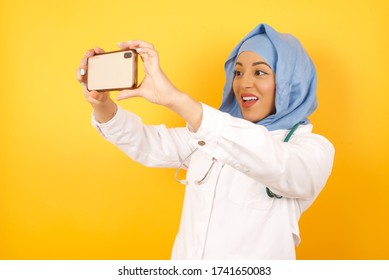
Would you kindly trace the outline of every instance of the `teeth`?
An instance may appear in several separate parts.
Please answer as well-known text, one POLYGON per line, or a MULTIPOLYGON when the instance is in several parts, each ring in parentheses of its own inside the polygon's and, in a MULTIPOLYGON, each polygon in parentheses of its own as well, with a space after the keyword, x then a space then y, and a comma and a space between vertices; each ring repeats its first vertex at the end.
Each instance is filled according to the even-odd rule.
POLYGON ((258 98, 253 96, 249 96, 251 97, 242 97, 242 100, 245 102, 254 100, 258 100, 258 98))

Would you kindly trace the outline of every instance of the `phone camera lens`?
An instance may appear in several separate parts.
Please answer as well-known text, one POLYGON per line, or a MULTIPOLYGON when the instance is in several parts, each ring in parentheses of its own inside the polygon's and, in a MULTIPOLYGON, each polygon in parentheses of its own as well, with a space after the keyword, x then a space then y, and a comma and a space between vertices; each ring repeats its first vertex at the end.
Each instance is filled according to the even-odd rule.
POLYGON ((124 53, 124 58, 131 58, 132 56, 132 52, 128 52, 124 53))

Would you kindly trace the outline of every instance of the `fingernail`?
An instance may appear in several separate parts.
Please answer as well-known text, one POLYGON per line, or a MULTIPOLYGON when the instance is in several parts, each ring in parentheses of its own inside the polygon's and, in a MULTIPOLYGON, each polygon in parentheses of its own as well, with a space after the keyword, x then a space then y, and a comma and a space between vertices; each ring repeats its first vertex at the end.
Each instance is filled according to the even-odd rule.
POLYGON ((86 72, 85 69, 81 68, 80 71, 80 75, 83 75, 81 76, 85 75, 86 72))
POLYGON ((89 51, 87 51, 84 56, 88 56, 89 55, 89 51))
POLYGON ((85 83, 83 82, 80 83, 82 84, 80 85, 85 86, 85 83))
POLYGON ((136 51, 139 52, 143 49, 141 48, 136 48, 136 51))

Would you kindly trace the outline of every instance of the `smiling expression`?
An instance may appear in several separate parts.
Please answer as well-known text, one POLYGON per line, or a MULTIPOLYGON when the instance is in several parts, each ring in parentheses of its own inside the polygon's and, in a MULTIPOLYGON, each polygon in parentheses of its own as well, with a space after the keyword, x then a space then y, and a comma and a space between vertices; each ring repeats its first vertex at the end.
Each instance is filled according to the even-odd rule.
POLYGON ((238 57, 235 67, 233 86, 234 93, 242 113, 243 118, 252 122, 257 122, 265 118, 270 115, 275 113, 275 75, 271 68, 262 57, 255 53, 250 51, 243 51, 238 57))

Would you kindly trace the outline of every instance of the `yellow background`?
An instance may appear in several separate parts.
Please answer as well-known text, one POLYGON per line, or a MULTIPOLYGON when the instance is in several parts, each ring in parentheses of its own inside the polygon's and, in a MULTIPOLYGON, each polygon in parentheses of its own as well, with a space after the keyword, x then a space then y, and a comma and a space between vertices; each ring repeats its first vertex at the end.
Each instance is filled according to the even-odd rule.
MULTIPOLYGON (((315 203, 301 218, 302 243, 297 250, 298 259, 389 259, 389 182, 388 70, 389 60, 389 1, 370 0, 362 4, 357 1, 212 1, 208 0, 176 1, 43 1, 0 0, 0 157, 0 259, 168 259, 179 223, 184 188, 173 180, 174 170, 149 169, 129 159, 115 147, 102 139, 90 124, 91 107, 85 101, 75 77, 77 67, 86 50, 97 45, 107 50, 115 50, 117 42, 132 39, 142 39, 152 42, 159 51, 162 67, 177 87, 207 104, 219 107, 224 80, 223 62, 237 42, 259 23, 265 22, 282 32, 292 33, 300 39, 315 62, 319 77, 318 97, 320 106, 311 118, 315 132, 325 135, 336 146, 336 157, 333 172, 326 187, 315 203)), ((121 101, 123 107, 140 115, 147 124, 165 123, 169 126, 184 125, 183 120, 167 110, 140 99, 121 101)))

